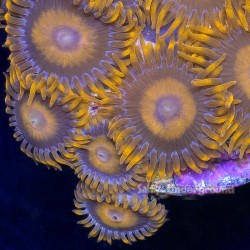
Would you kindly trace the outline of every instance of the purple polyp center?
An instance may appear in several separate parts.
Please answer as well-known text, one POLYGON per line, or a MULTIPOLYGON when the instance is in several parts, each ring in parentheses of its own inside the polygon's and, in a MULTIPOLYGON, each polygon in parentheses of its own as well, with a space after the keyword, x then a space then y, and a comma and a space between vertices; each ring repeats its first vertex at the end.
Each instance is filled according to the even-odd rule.
POLYGON ((96 152, 97 158, 101 161, 105 163, 106 162, 110 159, 110 153, 106 148, 102 147, 101 147, 97 149, 96 152))
POLYGON ((181 112, 181 103, 179 99, 175 96, 165 96, 161 98, 156 102, 155 116, 157 120, 163 123, 170 121, 179 117, 181 112))
POLYGON ((80 36, 79 32, 75 30, 70 27, 66 26, 60 26, 55 29, 53 33, 54 35, 53 39, 59 49, 63 51, 71 51, 75 49, 79 45, 80 41, 80 36))

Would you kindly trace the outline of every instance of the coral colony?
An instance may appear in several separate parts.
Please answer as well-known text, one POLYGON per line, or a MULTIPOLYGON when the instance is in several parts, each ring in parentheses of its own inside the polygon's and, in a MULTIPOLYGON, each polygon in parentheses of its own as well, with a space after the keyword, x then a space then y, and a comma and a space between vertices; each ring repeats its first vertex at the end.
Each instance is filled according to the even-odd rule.
POLYGON ((250 0, 212 0, 126 0, 8 0, 1 2, 0 22, 7 34, 6 46, 10 51, 10 67, 6 74, 6 111, 10 117, 10 125, 14 130, 14 136, 21 146, 22 151, 37 162, 61 170, 63 166, 69 166, 79 179, 75 192, 75 213, 81 217, 79 223, 90 229, 89 237, 97 237, 98 242, 104 240, 111 244, 113 240, 121 240, 125 243, 131 244, 155 233, 166 220, 167 210, 155 198, 148 200, 148 193, 174 195, 214 193, 247 183, 250 177, 250 89, 249 85, 250 45, 250 0))

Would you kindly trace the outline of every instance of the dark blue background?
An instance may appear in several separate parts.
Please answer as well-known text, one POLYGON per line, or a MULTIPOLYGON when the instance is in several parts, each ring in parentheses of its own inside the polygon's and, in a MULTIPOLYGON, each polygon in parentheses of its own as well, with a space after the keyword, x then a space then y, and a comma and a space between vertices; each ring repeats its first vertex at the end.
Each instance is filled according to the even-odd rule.
MULTIPOLYGON (((77 179, 69 168, 64 168, 62 172, 50 170, 41 165, 36 166, 34 162, 19 151, 19 145, 12 136, 13 132, 8 125, 8 117, 4 111, 5 107, 4 100, 5 93, 4 88, 4 78, 1 72, 0 79, 1 86, 0 91, 0 250, 24 249, 29 250, 37 250, 44 249, 48 250, 117 249, 141 249, 145 250, 158 249, 206 249, 241 250, 250 249, 249 237, 250 233, 250 203, 249 199, 250 191, 249 185, 237 189, 235 195, 217 195, 200 198, 194 201, 189 201, 178 198, 173 198, 163 201, 170 212, 168 216, 170 220, 152 237, 131 247, 115 241, 110 248, 106 242, 97 244, 95 239, 88 239, 87 236, 89 231, 76 224, 78 217, 71 212, 73 208, 73 191, 77 183, 77 179)), ((0 49, 0 72, 7 70, 8 64, 8 49, 0 49)), ((5 37, 4 31, 0 31, 0 43, 3 44, 5 37)))

